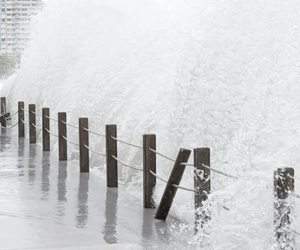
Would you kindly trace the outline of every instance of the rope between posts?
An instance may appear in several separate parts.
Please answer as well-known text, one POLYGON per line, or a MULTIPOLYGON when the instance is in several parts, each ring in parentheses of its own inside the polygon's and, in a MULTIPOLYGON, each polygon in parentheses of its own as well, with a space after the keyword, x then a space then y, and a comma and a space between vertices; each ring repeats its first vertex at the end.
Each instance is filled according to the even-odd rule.
POLYGON ((69 140, 64 136, 62 135, 63 138, 68 142, 76 146, 78 146, 80 145, 69 140))
POLYGON ((204 164, 201 165, 206 168, 211 170, 212 171, 220 174, 231 178, 238 179, 238 177, 234 176, 231 175, 220 171, 212 168, 204 164))
POLYGON ((11 129, 15 127, 18 123, 17 121, 14 125, 7 127, 3 127, 1 124, 1 128, 7 129, 11 129))
POLYGON ((168 182, 157 175, 153 172, 154 171, 149 170, 150 173, 157 178, 162 181, 166 183, 168 183, 168 182))
POLYGON ((194 166, 194 164, 188 163, 182 163, 179 165, 190 166, 194 166))
POLYGON ((47 128, 44 129, 50 134, 56 137, 60 137, 59 136, 55 134, 50 132, 47 128))
POLYGON ((111 138, 122 143, 135 147, 143 149, 143 147, 138 145, 129 143, 119 139, 112 136, 111 137, 111 138))
POLYGON ((30 112, 37 116, 43 117, 43 115, 39 114, 35 113, 37 112, 32 111, 30 112))
POLYGON ((62 121, 62 123, 66 125, 77 129, 78 128, 80 128, 76 126, 65 122, 66 121, 62 121))
MULTIPOLYGON (((17 111, 8 118, 11 118, 17 114, 18 114, 18 111, 17 111)), ((7 118, 6 117, 6 119, 7 119, 7 118)))
POLYGON ((115 160, 123 164, 123 165, 131 168, 139 171, 144 171, 141 169, 137 168, 122 161, 113 155, 111 155, 115 160))
POLYGON ((191 189, 184 187, 174 184, 171 186, 173 186, 180 189, 188 191, 195 192, 195 190, 193 189, 191 189))
POLYGON ((299 231, 298 233, 295 229, 292 229, 294 233, 298 235, 299 237, 300 235, 299 231))
POLYGON ((51 120, 58 122, 58 120, 52 118, 46 115, 45 116, 45 117, 51 120))
POLYGON ((299 195, 295 193, 291 193, 291 195, 299 199, 300 199, 300 195, 299 195))
POLYGON ((84 130, 90 133, 95 134, 100 136, 105 137, 105 135, 94 132, 86 128, 83 128, 84 130))
POLYGON ((29 113, 29 111, 22 108, 20 109, 22 110, 29 113))
POLYGON ((86 145, 84 143, 84 147, 97 154, 102 156, 106 156, 106 154, 100 153, 95 151, 86 145))
POLYGON ((175 160, 164 155, 156 151, 151 148, 149 148, 149 150, 167 159, 171 161, 175 162, 175 160))
POLYGON ((32 127, 33 125, 36 129, 41 130, 42 130, 42 128, 38 128, 35 124, 32 123, 32 127))

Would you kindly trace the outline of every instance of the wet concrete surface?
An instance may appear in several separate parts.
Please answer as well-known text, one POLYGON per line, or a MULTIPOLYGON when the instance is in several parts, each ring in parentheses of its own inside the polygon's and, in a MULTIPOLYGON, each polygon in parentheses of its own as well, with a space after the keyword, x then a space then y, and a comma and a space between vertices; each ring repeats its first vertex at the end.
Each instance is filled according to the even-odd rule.
POLYGON ((78 174, 78 166, 72 161, 59 161, 55 152, 43 152, 40 145, 29 144, 28 139, 18 139, 16 134, 5 133, 2 128, 0 148, 0 249, 75 246, 86 246, 109 243, 134 243, 142 246, 146 249, 189 249, 188 239, 192 232, 186 231, 181 233, 180 222, 175 220, 159 221, 154 219, 155 209, 143 209, 142 202, 129 195, 124 188, 107 188, 104 180, 92 174, 78 174))

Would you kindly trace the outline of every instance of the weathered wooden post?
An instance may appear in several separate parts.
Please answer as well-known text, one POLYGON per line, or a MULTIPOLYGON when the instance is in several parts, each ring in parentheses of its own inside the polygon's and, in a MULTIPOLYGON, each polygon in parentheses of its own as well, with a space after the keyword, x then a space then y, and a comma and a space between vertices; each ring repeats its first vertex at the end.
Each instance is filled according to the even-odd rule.
POLYGON ((62 161, 67 160, 67 142, 65 138, 67 138, 67 132, 66 117, 66 113, 64 112, 59 112, 58 115, 58 127, 59 145, 59 160, 62 161))
POLYGON ((6 112, 6 97, 1 97, 1 115, 5 114, 6 112))
POLYGON ((117 160, 112 157, 112 155, 116 157, 117 157, 117 141, 112 138, 113 137, 117 138, 117 126, 115 125, 106 125, 106 155, 107 175, 107 187, 118 187, 118 173, 117 160))
POLYGON ((156 150, 156 135, 152 134, 150 135, 143 135, 143 192, 144 208, 155 208, 155 205, 153 199, 153 190, 156 184, 156 177, 149 172, 151 171, 156 174, 156 155, 154 152, 150 151, 150 148, 154 150, 156 150))
POLYGON ((6 119, 4 119, 8 117, 5 116, 6 112, 6 97, 1 97, 1 119, 2 117, 1 121, 1 125, 4 127, 6 127, 6 119))
POLYGON ((50 121, 49 116, 50 118, 50 112, 49 108, 43 108, 42 111, 42 125, 43 143, 43 151, 50 151, 50 135, 48 131, 50 131, 50 121))
POLYGON ((88 118, 79 118, 79 141, 80 147, 79 145, 80 157, 80 172, 89 172, 89 148, 88 150, 89 144, 89 135, 87 129, 88 131, 88 118))
POLYGON ((35 104, 29 104, 29 132, 30 142, 31 144, 35 144, 36 142, 36 119, 35 108, 35 104))
POLYGON ((199 223, 201 228, 210 220, 210 211, 203 210, 203 204, 207 199, 211 191, 210 169, 203 167, 206 166, 210 166, 210 148, 198 148, 194 150, 194 187, 195 191, 194 195, 195 209, 195 232, 198 232, 199 223))
POLYGON ((164 220, 166 220, 167 217, 175 196, 178 188, 173 185, 179 185, 186 167, 187 166, 180 164, 183 163, 187 163, 191 152, 191 150, 189 150, 181 148, 176 159, 174 166, 168 181, 162 198, 156 212, 155 219, 164 220))
POLYGON ((25 124, 23 122, 25 118, 24 111, 24 102, 20 101, 19 103, 18 101, 18 137, 20 138, 24 138, 25 136, 25 124))
POLYGON ((293 231, 290 224, 290 215, 292 208, 291 202, 289 198, 291 193, 294 191, 294 168, 280 168, 274 171, 274 193, 275 199, 274 206, 275 210, 274 213, 275 235, 276 245, 275 250, 292 250, 296 249, 294 246, 293 231))

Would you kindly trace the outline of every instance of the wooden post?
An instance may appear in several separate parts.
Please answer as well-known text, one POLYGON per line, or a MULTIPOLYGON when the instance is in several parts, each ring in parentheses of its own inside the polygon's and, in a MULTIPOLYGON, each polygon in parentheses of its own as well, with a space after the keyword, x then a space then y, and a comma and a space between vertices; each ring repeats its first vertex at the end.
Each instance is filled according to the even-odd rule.
POLYGON ((50 117, 50 113, 49 108, 43 108, 42 111, 42 122, 43 140, 43 151, 50 151, 50 135, 48 131, 50 131, 50 119, 46 117, 50 117))
POLYGON ((6 118, 4 115, 6 114, 6 97, 1 97, 1 116, 3 116, 3 119, 1 119, 1 125, 4 127, 6 127, 6 121, 5 117, 6 118))
POLYGON ((185 165, 181 165, 181 163, 185 163, 188 161, 191 151, 186 149, 181 148, 176 159, 174 166, 168 181, 162 198, 156 212, 155 219, 164 220, 166 220, 167 217, 175 196, 178 188, 173 185, 179 185, 182 178, 182 176, 186 167, 185 165))
POLYGON ((6 97, 1 97, 1 115, 6 113, 6 97))
POLYGON ((207 199, 211 191, 210 170, 202 165, 210 166, 210 148, 198 148, 194 150, 194 167, 195 165, 194 174, 194 187, 195 191, 194 195, 195 209, 195 232, 198 232, 198 227, 199 223, 202 229, 204 225, 210 220, 210 212, 202 210, 203 204, 207 199))
POLYGON ((67 126, 65 123, 66 123, 66 114, 65 112, 59 112, 58 115, 58 127, 59 145, 59 160, 62 161, 67 160, 67 142, 63 137, 67 138, 67 126))
POLYGON ((79 146, 80 154, 80 172, 89 172, 89 149, 86 147, 89 147, 89 137, 88 131, 84 130, 87 129, 88 129, 88 118, 79 118, 79 140, 80 148, 79 146))
POLYGON ((115 125, 106 125, 106 155, 107 175, 107 187, 118 187, 118 171, 117 162, 112 156, 112 155, 116 157, 117 157, 117 141, 112 138, 113 137, 117 138, 117 126, 115 125))
POLYGON ((25 126, 23 122, 25 118, 24 113, 24 102, 20 102, 22 101, 18 102, 18 137, 20 138, 24 138, 25 136, 25 126))
POLYGON ((149 172, 151 171, 156 174, 156 154, 148 149, 151 149, 156 150, 156 135, 150 134, 152 135, 143 135, 143 190, 144 208, 155 208, 155 206, 153 198, 153 190, 156 184, 156 177, 149 172))
POLYGON ((35 144, 36 142, 36 127, 35 129, 36 123, 36 119, 35 108, 35 104, 29 104, 29 132, 30 142, 31 144, 35 144))
POLYGON ((294 190, 294 168, 280 168, 274 171, 274 193, 275 199, 274 206, 275 210, 274 213, 275 235, 276 245, 275 250, 284 250, 288 249, 291 250, 295 249, 293 242, 293 231, 290 225, 290 215, 292 208, 289 197, 294 190))

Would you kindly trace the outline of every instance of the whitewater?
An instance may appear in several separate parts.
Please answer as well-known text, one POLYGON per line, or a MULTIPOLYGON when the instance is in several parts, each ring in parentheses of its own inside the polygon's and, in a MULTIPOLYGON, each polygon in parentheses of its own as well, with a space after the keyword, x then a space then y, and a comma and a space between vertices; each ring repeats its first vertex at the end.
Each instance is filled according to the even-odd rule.
MULTIPOLYGON (((237 177, 237 180, 212 172, 212 192, 206 205, 212 207, 212 219, 209 225, 210 234, 203 249, 225 250, 273 249, 273 170, 282 167, 295 167, 295 192, 300 194, 298 166, 300 161, 300 115, 300 2, 295 0, 255 0, 251 1, 229 0, 111 0, 45 0, 43 9, 33 20, 31 38, 22 58, 20 66, 15 74, 2 82, 1 96, 7 96, 9 110, 16 110, 18 101, 36 104, 38 109, 49 107, 53 117, 58 112, 68 112, 68 123, 78 124, 78 117, 89 117, 90 129, 104 133, 105 124, 118 124, 118 137, 132 143, 141 145, 143 133, 157 134, 157 151, 175 159, 180 147, 191 149, 208 146, 211 150, 211 167, 237 177)), ((194 226, 194 206, 193 193, 178 189, 170 215, 183 220, 182 231, 187 225, 194 226)), ((120 180, 130 194, 142 200, 142 174, 119 164, 120 180)), ((138 149, 120 145, 118 153, 119 158, 138 167, 142 167, 142 153, 138 149)), ((102 179, 105 175, 105 159, 91 152, 92 173, 102 179)), ((167 180, 173 163, 157 156, 157 174, 167 180)), ((193 168, 187 167, 181 185, 193 189, 193 168)), ((297 213, 300 203, 295 199, 293 204, 295 212, 292 216, 292 228, 300 233, 300 221, 297 213)), ((90 137, 90 144, 104 152, 105 143, 102 137, 90 137)), ((159 180, 155 192, 155 203, 159 203, 165 184, 159 180)), ((78 148, 69 146, 70 159, 78 160, 78 148)), ((68 130, 68 136, 73 141, 78 138, 77 130, 68 130)), ((197 235, 188 240, 194 243, 202 240, 202 235, 197 235)), ((300 248, 300 238, 295 234, 295 248, 300 248)), ((52 139, 53 151, 57 150, 57 141, 52 139)), ((192 164, 193 155, 189 158, 192 164)))

